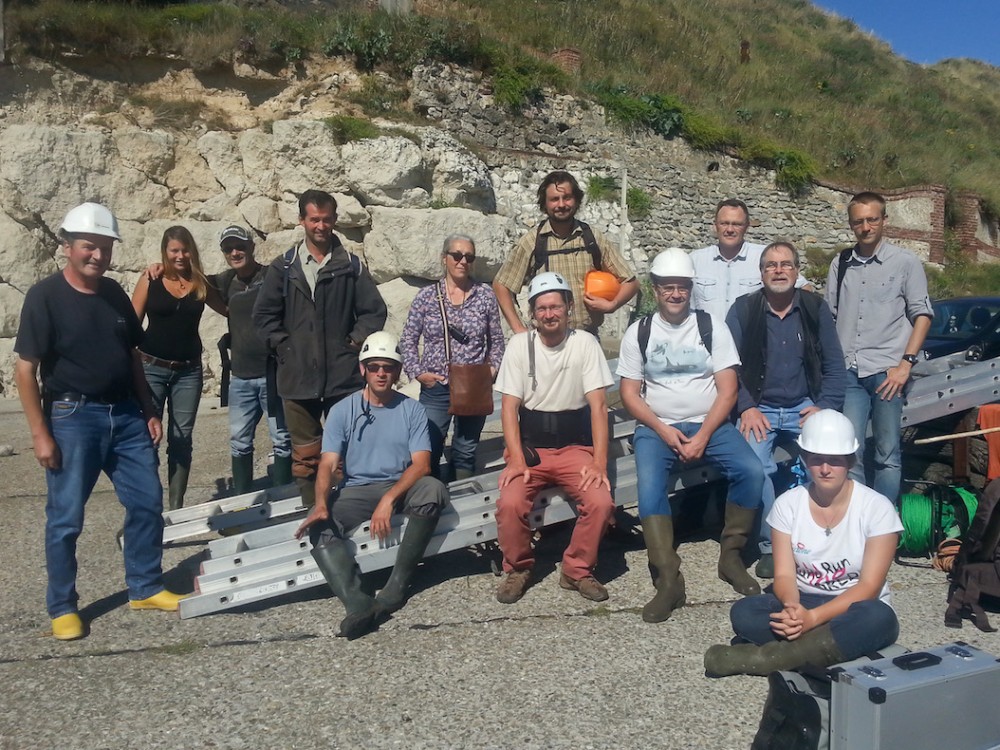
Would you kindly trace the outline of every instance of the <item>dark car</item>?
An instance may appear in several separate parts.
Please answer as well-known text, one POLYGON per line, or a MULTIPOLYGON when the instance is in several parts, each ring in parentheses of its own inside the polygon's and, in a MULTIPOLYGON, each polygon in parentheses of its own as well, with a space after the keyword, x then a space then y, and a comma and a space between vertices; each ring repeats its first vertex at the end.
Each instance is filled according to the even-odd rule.
POLYGON ((977 361, 1000 356, 1000 297, 968 297, 939 300, 932 303, 935 315, 923 347, 924 356, 928 359, 964 352, 966 360, 977 361))

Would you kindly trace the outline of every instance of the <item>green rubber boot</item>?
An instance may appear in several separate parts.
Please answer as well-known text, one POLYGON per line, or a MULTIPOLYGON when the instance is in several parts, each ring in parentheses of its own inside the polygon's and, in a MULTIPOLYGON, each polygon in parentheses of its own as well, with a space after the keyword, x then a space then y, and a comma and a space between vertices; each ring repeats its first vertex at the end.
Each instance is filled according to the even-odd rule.
POLYGON ((471 470, 467 469, 455 469, 454 474, 456 480, 460 480, 472 478, 475 474, 475 472, 471 470))
POLYGON ((254 458, 252 453, 244 456, 231 456, 231 464, 233 484, 233 489, 236 494, 244 494, 250 492, 253 478, 254 458))
POLYGON ((346 617, 341 621, 338 636, 353 640, 372 631, 375 627, 378 614, 374 599, 362 590, 359 569, 344 540, 337 539, 312 549, 312 555, 331 589, 345 607, 346 617))
POLYGON ((674 548, 673 541, 674 534, 672 518, 666 515, 651 515, 642 520, 642 528, 648 555, 648 565, 656 592, 652 600, 645 605, 642 612, 642 617, 645 622, 653 623, 662 622, 669 618, 673 610, 682 607, 686 601, 684 578, 679 569, 681 561, 674 548))
POLYGON ((175 510, 183 507, 190 471, 190 466, 186 466, 172 461, 168 461, 168 506, 170 510, 175 510))
POLYGON ((718 574, 720 579, 730 584, 736 592, 744 596, 757 595, 761 593, 760 585, 747 571, 742 559, 741 553, 753 528, 757 511, 753 509, 744 508, 733 503, 727 503, 725 507, 725 524, 720 539, 720 555, 718 565, 718 574))
POLYGON ((438 517, 410 516, 403 537, 396 555, 396 560, 389 579, 385 586, 378 594, 375 600, 377 606, 383 611, 389 613, 397 611, 405 603, 408 587, 417 566, 422 558, 428 544, 436 528, 438 517))
POLYGON ((292 468, 292 460, 290 456, 275 456, 272 468, 272 486, 277 487, 293 483, 292 468))
POLYGON ((765 676, 774 671, 797 669, 806 665, 818 668, 824 668, 844 661, 844 657, 834 639, 830 626, 826 624, 812 630, 793 640, 779 640, 760 646, 753 644, 723 645, 713 645, 705 652, 704 661, 706 675, 710 677, 722 677, 740 674, 765 676))

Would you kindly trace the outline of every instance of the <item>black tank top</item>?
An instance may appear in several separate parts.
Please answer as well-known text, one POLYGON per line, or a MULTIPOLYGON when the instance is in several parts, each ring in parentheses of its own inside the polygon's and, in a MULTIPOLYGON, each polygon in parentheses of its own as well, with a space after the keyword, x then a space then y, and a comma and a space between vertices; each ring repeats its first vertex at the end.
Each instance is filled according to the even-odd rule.
POLYGON ((161 278, 150 282, 146 307, 146 315, 148 323, 140 350, 149 355, 166 360, 183 361, 200 359, 203 346, 197 331, 206 304, 196 299, 192 292, 179 299, 169 293, 161 278))

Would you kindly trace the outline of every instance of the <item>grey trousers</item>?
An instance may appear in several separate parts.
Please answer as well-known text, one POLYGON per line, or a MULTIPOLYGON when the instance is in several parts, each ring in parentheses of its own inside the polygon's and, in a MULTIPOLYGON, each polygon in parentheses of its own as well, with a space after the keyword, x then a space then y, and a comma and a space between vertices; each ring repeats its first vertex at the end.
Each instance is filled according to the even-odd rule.
MULTIPOLYGON (((348 486, 332 494, 330 500, 330 518, 325 524, 318 524, 311 529, 310 538, 314 546, 327 543, 333 538, 346 538, 358 527, 369 520, 385 492, 394 485, 394 480, 360 486, 348 486)), ((419 479, 402 497, 402 512, 409 516, 438 517, 449 498, 447 487, 440 481, 430 476, 426 476, 419 479)))

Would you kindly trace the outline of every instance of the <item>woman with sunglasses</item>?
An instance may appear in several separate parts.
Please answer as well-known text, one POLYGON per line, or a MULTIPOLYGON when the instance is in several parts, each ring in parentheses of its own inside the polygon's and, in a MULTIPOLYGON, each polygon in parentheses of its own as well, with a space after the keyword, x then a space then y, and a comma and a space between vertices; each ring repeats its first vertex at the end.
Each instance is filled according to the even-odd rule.
POLYGON ((197 246, 190 232, 184 226, 171 226, 164 232, 161 242, 162 275, 152 281, 146 272, 140 278, 132 295, 132 304, 141 323, 147 317, 148 323, 139 351, 148 384, 161 419, 167 410, 168 501, 170 509, 182 508, 192 461, 192 435, 203 383, 201 358, 202 346, 198 330, 205 304, 222 315, 227 315, 227 309, 217 290, 208 283, 201 267, 197 246))
POLYGON ((880 650, 894 643, 899 633, 898 620, 892 608, 887 576, 903 527, 892 503, 884 496, 848 478, 858 444, 851 421, 838 411, 823 409, 807 418, 798 441, 812 482, 788 491, 778 498, 766 520, 772 529, 775 575, 771 592, 736 601, 729 614, 737 638, 733 645, 714 645, 704 654, 706 675, 716 677, 738 674, 765 675, 777 670, 791 670, 807 665, 822 668, 880 650))
POLYGON ((441 476, 440 463, 446 438, 453 418, 449 413, 448 360, 446 349, 451 349, 451 364, 477 364, 489 361, 494 377, 504 353, 504 343, 496 297, 488 284, 475 282, 471 274, 476 252, 473 238, 455 233, 444 240, 442 256, 445 273, 440 281, 421 290, 414 299, 400 341, 405 371, 410 378, 418 380, 421 385, 419 400, 428 414, 432 448, 431 463, 433 475, 444 480, 468 478, 475 473, 476 450, 486 416, 456 416, 451 451, 451 476, 441 476), (423 343, 422 353, 417 346, 422 336, 423 343))

